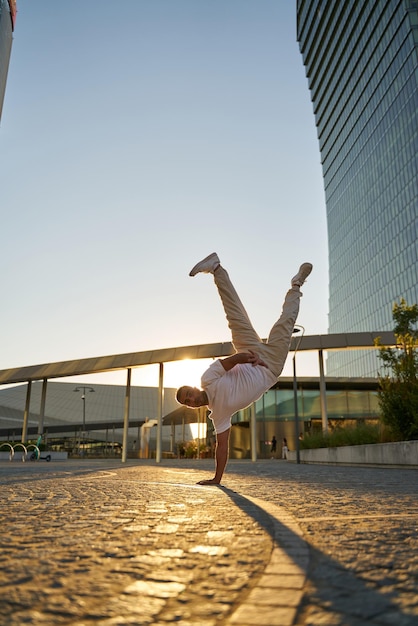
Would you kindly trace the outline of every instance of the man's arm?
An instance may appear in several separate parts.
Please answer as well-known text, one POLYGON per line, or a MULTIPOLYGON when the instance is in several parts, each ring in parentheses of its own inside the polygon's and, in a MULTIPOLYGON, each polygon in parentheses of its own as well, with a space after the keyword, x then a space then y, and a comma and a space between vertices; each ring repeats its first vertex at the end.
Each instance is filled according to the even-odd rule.
POLYGON ((215 465, 215 475, 213 479, 199 481, 197 484, 204 485, 220 484, 228 460, 229 452, 229 446, 230 428, 222 433, 216 435, 215 465))
POLYGON ((266 367, 266 365, 255 352, 250 350, 247 352, 237 353, 220 361, 225 371, 229 371, 238 364, 250 363, 254 366, 259 365, 266 367))

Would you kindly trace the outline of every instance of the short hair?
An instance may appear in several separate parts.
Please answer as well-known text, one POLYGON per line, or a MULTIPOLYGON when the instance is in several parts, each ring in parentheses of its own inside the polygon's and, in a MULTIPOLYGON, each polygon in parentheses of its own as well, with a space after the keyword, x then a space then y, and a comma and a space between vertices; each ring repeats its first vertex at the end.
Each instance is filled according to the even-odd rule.
POLYGON ((185 389, 189 388, 189 386, 184 385, 177 389, 175 398, 176 400, 179 404, 183 404, 180 400, 179 398, 182 393, 185 389))

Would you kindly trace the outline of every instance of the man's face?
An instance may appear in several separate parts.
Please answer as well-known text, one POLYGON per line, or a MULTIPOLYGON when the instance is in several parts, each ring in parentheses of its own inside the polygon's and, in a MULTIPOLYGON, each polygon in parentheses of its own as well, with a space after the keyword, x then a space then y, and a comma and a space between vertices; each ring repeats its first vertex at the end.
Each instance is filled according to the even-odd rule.
POLYGON ((193 408, 195 408, 206 405, 206 396, 203 391, 195 387, 191 387, 185 386, 182 390, 180 397, 178 399, 180 403, 187 406, 193 408))

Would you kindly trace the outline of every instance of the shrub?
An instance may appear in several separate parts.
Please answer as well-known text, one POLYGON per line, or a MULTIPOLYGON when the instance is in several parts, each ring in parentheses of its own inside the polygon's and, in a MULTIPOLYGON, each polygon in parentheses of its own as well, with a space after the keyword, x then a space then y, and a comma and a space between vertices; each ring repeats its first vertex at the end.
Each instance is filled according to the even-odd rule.
MULTIPOLYGON (((418 320, 418 305, 408 306, 403 298, 399 304, 395 303, 393 307, 394 332, 396 340, 396 348, 380 347, 379 356, 383 365, 383 373, 379 373, 379 402, 382 414, 382 420, 390 429, 394 436, 399 439, 409 440, 418 438, 418 331, 416 327, 418 320)), ((375 345, 381 346, 378 338, 375 345)))
POLYGON ((307 449, 329 447, 337 447, 355 445, 361 445, 378 443, 382 442, 385 435, 381 432, 381 428, 377 425, 359 424, 353 428, 343 427, 336 428, 332 433, 318 433, 311 435, 305 434, 304 439, 300 441, 300 449, 307 449))

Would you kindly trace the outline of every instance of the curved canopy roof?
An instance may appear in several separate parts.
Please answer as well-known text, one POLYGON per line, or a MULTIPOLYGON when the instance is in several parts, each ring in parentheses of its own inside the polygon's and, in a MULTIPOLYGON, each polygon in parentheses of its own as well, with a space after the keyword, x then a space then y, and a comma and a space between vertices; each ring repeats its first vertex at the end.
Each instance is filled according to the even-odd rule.
MULTIPOLYGON (((112 371, 138 367, 145 365, 178 361, 186 359, 218 358, 228 356, 235 353, 231 342, 225 342, 172 348, 88 358, 0 370, 0 385, 38 380, 59 378, 112 371)), ((367 332, 336 334, 317 335, 298 337, 292 339, 290 351, 319 351, 365 349, 376 349, 374 341, 379 336, 383 345, 392 346, 396 344, 393 332, 389 331, 367 332)))

